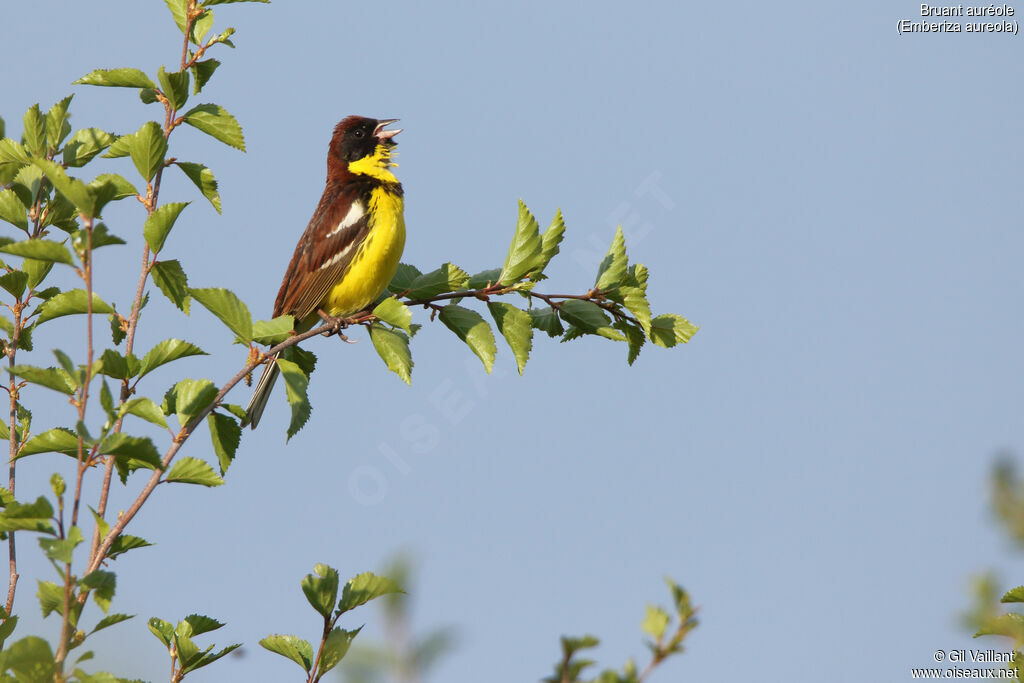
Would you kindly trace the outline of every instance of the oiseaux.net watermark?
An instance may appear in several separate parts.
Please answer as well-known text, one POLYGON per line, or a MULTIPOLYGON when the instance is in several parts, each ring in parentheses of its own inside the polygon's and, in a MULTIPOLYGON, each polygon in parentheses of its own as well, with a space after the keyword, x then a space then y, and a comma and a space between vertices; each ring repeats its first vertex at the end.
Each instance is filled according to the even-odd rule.
POLYGON ((1009 666, 1016 664, 1016 653, 1012 651, 1004 651, 992 649, 936 649, 932 656, 933 662, 941 666, 910 668, 911 679, 973 679, 1018 680, 1017 672, 1009 666))

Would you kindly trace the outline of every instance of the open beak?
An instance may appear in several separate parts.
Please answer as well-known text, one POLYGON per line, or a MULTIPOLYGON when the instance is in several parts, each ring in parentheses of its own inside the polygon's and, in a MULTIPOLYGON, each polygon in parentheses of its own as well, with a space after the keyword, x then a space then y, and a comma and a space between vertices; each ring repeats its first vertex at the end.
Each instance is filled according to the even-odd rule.
POLYGON ((385 120, 380 120, 374 131, 373 135, 378 139, 382 141, 389 141, 396 135, 402 131, 402 129, 387 130, 383 130, 384 126, 394 123, 398 121, 398 119, 389 119, 385 120))

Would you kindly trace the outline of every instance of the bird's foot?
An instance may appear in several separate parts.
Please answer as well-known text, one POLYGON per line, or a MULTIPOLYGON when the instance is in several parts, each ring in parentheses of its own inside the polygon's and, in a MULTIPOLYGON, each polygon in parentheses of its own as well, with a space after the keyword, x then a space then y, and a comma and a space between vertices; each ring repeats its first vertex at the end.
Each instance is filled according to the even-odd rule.
POLYGON ((331 316, 323 311, 318 309, 317 313, 325 323, 329 325, 328 329, 322 334, 326 337, 337 335, 340 340, 347 343, 357 343, 357 340, 350 340, 342 331, 348 327, 348 321, 342 316, 337 317, 331 316))

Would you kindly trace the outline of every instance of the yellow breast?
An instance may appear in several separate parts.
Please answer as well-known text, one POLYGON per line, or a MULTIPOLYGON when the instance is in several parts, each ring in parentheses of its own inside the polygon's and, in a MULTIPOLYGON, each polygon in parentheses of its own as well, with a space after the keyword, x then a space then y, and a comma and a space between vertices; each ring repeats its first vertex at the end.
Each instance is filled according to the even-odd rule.
POLYGON ((404 205, 402 197, 387 190, 385 186, 379 186, 372 191, 369 202, 369 229, 368 233, 342 278, 327 294, 321 308, 331 316, 345 316, 362 310, 375 300, 386 287, 394 276, 404 247, 405 238, 404 205))

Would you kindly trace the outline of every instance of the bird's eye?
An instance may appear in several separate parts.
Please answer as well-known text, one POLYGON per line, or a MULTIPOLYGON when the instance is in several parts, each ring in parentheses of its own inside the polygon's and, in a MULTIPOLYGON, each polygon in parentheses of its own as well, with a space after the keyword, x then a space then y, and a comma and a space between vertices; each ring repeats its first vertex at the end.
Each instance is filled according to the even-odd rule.
POLYGON ((354 137, 358 138, 362 138, 364 135, 364 131, 361 129, 356 129, 353 133, 354 137))

